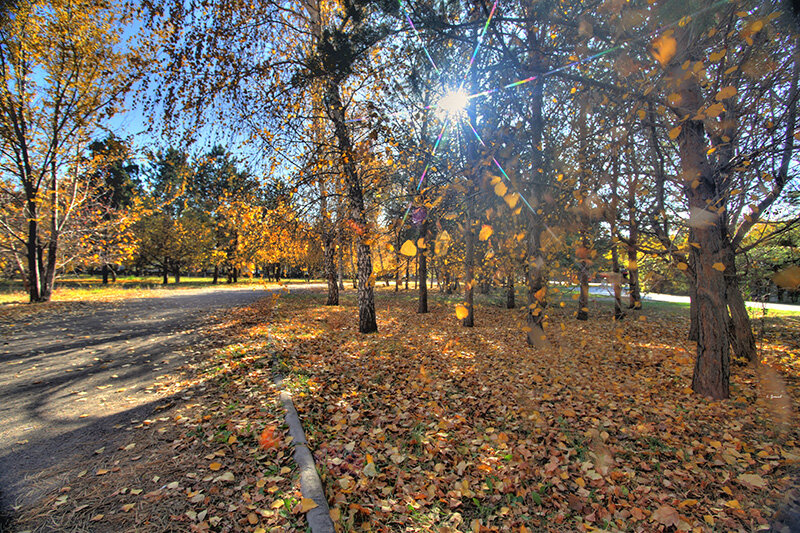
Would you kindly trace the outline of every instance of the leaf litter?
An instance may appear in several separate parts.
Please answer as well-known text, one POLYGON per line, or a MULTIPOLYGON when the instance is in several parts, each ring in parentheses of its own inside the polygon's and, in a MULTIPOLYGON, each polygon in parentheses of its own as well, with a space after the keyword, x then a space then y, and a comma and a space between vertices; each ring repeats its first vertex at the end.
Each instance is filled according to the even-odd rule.
POLYGON ((614 323, 594 309, 589 322, 572 321, 569 309, 551 309, 547 348, 529 348, 522 339, 523 316, 519 312, 480 304, 476 310, 477 328, 461 328, 450 304, 434 301, 428 315, 417 315, 408 297, 379 293, 379 334, 358 335, 353 294, 344 294, 341 308, 321 306, 319 295, 295 294, 266 300, 221 320, 209 334, 214 346, 201 347, 192 369, 159 385, 174 397, 151 419, 133 422, 125 431, 126 443, 92 457, 93 464, 76 465, 64 487, 34 509, 23 510, 18 526, 34 530, 53 526, 96 531, 302 531, 313 502, 302 497, 269 364, 277 361, 291 389, 320 472, 338 531, 754 531, 764 529, 783 493, 791 487, 800 457, 792 400, 798 393, 797 342, 777 334, 760 346, 769 368, 733 367, 732 399, 716 403, 695 397, 688 390, 693 362, 685 317, 644 312, 643 319, 614 323))

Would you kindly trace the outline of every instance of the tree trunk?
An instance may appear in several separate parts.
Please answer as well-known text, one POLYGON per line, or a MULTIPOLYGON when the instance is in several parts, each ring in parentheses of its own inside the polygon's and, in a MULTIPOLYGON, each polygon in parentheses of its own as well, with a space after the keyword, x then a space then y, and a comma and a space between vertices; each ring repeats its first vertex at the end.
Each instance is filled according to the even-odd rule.
POLYGON ((338 288, 340 291, 344 291, 345 287, 343 281, 344 274, 343 271, 344 266, 343 263, 343 245, 341 235, 341 227, 337 231, 337 238, 338 242, 337 251, 337 266, 338 288))
POLYGON ((513 309, 516 307, 515 302, 515 290, 514 277, 513 273, 508 276, 507 281, 506 305, 507 309, 513 309))
MULTIPOLYGON (((693 254, 689 255, 689 268, 687 271, 687 276, 689 289, 690 305, 690 320, 689 331, 687 337, 688 340, 697 342, 699 338, 699 323, 697 302, 698 302, 697 296, 696 271, 697 266, 693 254)), ((690 232, 690 242, 696 242, 693 232, 690 232)))
POLYGON ((371 252, 369 243, 370 238, 366 215, 361 179, 355 166, 355 156, 340 97, 338 84, 330 78, 326 82, 326 96, 325 101, 328 114, 333 123, 346 184, 351 220, 358 229, 355 233, 357 240, 358 283, 359 331, 363 333, 377 332, 371 252))
POLYGON ((29 299, 31 303, 42 301, 40 292, 41 288, 41 271, 39 265, 38 249, 39 245, 37 211, 37 207, 34 201, 27 202, 28 228, 27 253, 28 261, 28 278, 30 286, 29 299))
POLYGON ((465 305, 468 313, 466 317, 462 319, 462 326, 467 327, 474 327, 474 276, 475 246, 475 233, 472 227, 472 222, 471 209, 468 208, 465 240, 466 242, 466 249, 464 265, 465 281, 464 280, 465 298, 465 305))
POLYGON ((106 286, 109 282, 109 271, 108 264, 104 262, 101 268, 102 284, 106 286))
POLYGON ((585 259, 579 259, 579 288, 578 309, 576 318, 583 321, 588 320, 589 279, 589 273, 588 266, 585 259))
POLYGON ((420 228, 420 236, 426 248, 418 247, 418 296, 418 304, 417 313, 428 313, 428 299, 427 280, 428 276, 427 269, 427 257, 425 253, 428 245, 427 240, 427 226, 428 222, 427 218, 422 224, 420 228))
POLYGON ((543 346, 545 335, 543 330, 544 312, 547 306, 547 291, 544 267, 544 259, 542 255, 540 238, 545 226, 540 214, 533 212, 529 212, 527 250, 526 279, 528 288, 526 318, 526 339, 528 344, 534 346, 543 346))
POLYGON ((176 284, 180 283, 181 274, 180 273, 180 267, 181 266, 177 265, 174 268, 174 279, 176 284))
POLYGON ((164 264, 162 270, 163 279, 162 282, 163 286, 168 284, 168 275, 169 273, 168 268, 166 264, 164 264))
MULTIPOLYGON (((718 263, 724 264, 724 242, 726 229, 723 223, 723 209, 719 209, 714 217, 692 227, 692 242, 697 243, 698 247, 691 246, 696 284, 693 302, 696 308, 698 322, 697 337, 697 354, 691 387, 696 393, 716 399, 729 398, 729 350, 726 282, 724 274, 714 267, 718 263)), ((718 197, 717 173, 713 171, 706 157, 704 123, 696 120, 687 120, 682 123, 681 131, 677 137, 685 184, 684 189, 690 209, 712 213, 706 209, 710 205, 717 205, 724 209, 724 200, 718 197)), ((700 102, 700 90, 696 81, 685 84, 679 91, 682 103, 700 102)))
POLYGON ((109 267, 109 272, 111 279, 111 283, 116 283, 117 279, 117 273, 115 268, 112 264, 109 267))
POLYGON ((324 305, 333 306, 339 305, 339 298, 337 274, 335 264, 335 251, 334 234, 330 231, 325 231, 323 235, 323 245, 325 272, 328 290, 326 304, 324 305))
POLYGON ((737 270, 735 262, 735 252, 730 242, 726 238, 725 255, 725 271, 727 306, 730 314, 729 329, 730 344, 734 355, 754 364, 758 362, 755 338, 753 334, 749 316, 739 287, 737 270))
POLYGON ((638 236, 638 224, 635 217, 635 195, 636 187, 632 185, 630 189, 629 206, 629 240, 627 248, 627 260, 629 291, 629 309, 638 310, 642 308, 637 256, 638 236))
POLYGON ((622 309, 621 290, 621 276, 619 262, 617 243, 612 243, 612 277, 614 300, 614 320, 622 320, 625 316, 622 309))
POLYGON ((218 284, 219 278, 219 267, 218 265, 214 265, 213 278, 211 283, 215 285, 218 284))
POLYGON ((532 155, 531 166, 525 189, 528 198, 536 200, 537 205, 529 206, 527 222, 527 237, 525 274, 527 287, 526 332, 526 342, 530 345, 539 347, 545 344, 545 334, 543 329, 544 311, 547 306, 547 281, 545 275, 545 263, 541 248, 541 234, 545 230, 544 211, 538 204, 544 196, 545 190, 543 160, 543 143, 544 121, 542 112, 544 78, 538 75, 547 70, 546 58, 539 46, 539 26, 535 21, 538 8, 531 4, 526 10, 526 39, 529 45, 529 67, 532 74, 537 75, 537 79, 533 84, 530 105, 531 124, 530 147, 532 155))

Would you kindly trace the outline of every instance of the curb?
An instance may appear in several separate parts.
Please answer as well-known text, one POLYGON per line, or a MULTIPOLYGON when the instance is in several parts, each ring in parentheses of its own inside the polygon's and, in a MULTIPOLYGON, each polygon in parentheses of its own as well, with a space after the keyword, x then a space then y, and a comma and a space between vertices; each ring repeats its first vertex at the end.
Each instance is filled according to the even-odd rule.
POLYGON ((288 426, 294 449, 293 458, 299 469, 302 496, 313 500, 318 506, 306 512, 306 519, 312 533, 335 533, 335 528, 330 516, 330 510, 325 496, 325 492, 316 468, 313 456, 308 446, 299 417, 292 400, 291 394, 283 389, 284 377, 276 370, 277 362, 273 358, 274 382, 280 391, 280 399, 285 411, 285 420, 288 426))

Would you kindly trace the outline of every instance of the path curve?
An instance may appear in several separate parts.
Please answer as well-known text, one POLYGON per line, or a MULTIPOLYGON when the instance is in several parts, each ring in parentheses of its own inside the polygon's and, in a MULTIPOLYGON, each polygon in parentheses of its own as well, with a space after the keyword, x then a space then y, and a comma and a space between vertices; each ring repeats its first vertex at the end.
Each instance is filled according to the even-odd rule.
POLYGON ((0 498, 0 514, 11 514, 14 505, 29 505, 59 481, 52 476, 59 465, 90 456, 96 448, 117 442, 120 432, 130 428, 131 420, 143 420, 153 413, 161 396, 154 386, 159 379, 174 372, 201 348, 199 329, 213 313, 229 308, 249 304, 270 294, 262 287, 217 287, 171 291, 163 296, 106 302, 83 302, 73 306, 56 305, 13 322, 0 316, 0 498), (47 468, 47 477, 40 474, 47 468))

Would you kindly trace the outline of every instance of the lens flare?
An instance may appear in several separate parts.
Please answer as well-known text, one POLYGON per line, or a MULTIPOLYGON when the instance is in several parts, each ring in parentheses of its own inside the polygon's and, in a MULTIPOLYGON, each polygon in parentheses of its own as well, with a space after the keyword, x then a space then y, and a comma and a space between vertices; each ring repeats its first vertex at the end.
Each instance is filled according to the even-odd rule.
POLYGON ((469 95, 465 90, 461 89, 448 91, 438 102, 436 107, 440 114, 449 117, 456 116, 464 112, 469 102, 469 95))

